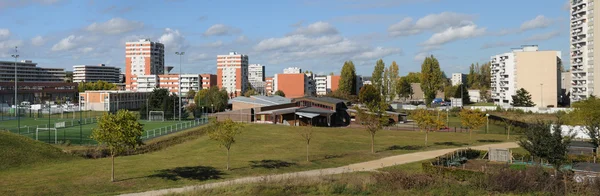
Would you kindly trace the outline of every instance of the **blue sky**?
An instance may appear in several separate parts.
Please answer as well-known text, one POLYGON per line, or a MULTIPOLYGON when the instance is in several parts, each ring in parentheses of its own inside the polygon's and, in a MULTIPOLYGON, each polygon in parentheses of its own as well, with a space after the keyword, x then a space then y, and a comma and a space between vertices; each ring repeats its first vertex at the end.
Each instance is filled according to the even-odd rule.
POLYGON ((339 73, 344 61, 353 60, 359 74, 370 75, 376 60, 382 58, 388 66, 394 60, 400 65, 401 75, 418 70, 425 55, 435 55, 447 75, 456 72, 467 73, 469 64, 477 62, 483 63, 495 54, 507 52, 512 48, 527 44, 536 44, 543 50, 561 50, 564 58, 568 58, 568 9, 566 0, 506 0, 501 2, 466 0, 299 0, 295 1, 267 0, 244 1, 240 0, 219 1, 215 0, 155 0, 151 1, 133 0, 0 0, 0 60, 9 60, 15 45, 19 47, 20 57, 38 62, 42 67, 59 67, 71 70, 73 65, 84 64, 106 64, 124 68, 124 42, 146 37, 166 44, 166 65, 179 66, 179 59, 174 55, 175 51, 185 51, 182 69, 189 73, 214 73, 216 68, 216 55, 234 51, 249 55, 250 62, 266 65, 267 75, 278 73, 286 67, 294 66, 322 74, 333 72, 339 73))

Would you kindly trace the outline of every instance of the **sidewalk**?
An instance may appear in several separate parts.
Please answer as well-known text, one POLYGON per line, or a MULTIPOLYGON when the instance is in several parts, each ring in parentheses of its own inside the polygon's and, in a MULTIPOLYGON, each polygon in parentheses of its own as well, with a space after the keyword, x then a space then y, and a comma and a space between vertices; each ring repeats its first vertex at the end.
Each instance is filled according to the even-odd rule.
MULTIPOLYGON (((245 183, 253 183, 268 180, 279 180, 300 177, 315 177, 325 175, 329 175, 361 171, 370 171, 386 167, 421 161, 434 158, 463 148, 454 148, 450 149, 444 149, 411 153, 407 154, 392 156, 376 160, 358 163, 340 167, 289 173, 273 175, 250 177, 245 177, 221 182, 211 183, 200 185, 195 185, 178 188, 173 188, 149 191, 145 192, 127 194, 123 194, 123 196, 149 196, 164 195, 170 193, 181 193, 188 192, 199 189, 205 189, 245 183)), ((511 142, 505 143, 491 144, 471 147, 472 149, 483 150, 488 150, 488 148, 514 148, 519 147, 517 143, 511 142)))

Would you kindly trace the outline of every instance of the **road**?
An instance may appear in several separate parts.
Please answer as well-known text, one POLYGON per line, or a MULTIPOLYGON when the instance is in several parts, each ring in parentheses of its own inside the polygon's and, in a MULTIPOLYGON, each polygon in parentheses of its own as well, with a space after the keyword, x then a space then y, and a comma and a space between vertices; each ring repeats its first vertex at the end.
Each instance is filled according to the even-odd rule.
MULTIPOLYGON (((301 177, 313 177, 361 171, 371 171, 385 167, 404 164, 421 161, 434 158, 463 148, 453 148, 451 149, 444 149, 418 152, 387 157, 381 159, 358 163, 340 167, 306 171, 262 176, 246 177, 220 182, 189 186, 178 188, 173 188, 149 191, 145 192, 126 194, 121 195, 124 196, 154 196, 163 195, 171 193, 181 193, 188 192, 200 189, 207 189, 220 187, 237 184, 260 182, 266 180, 280 180, 301 177)), ((484 145, 471 147, 472 149, 483 150, 487 150, 490 148, 514 148, 519 147, 516 143, 512 142, 502 143, 484 145)))

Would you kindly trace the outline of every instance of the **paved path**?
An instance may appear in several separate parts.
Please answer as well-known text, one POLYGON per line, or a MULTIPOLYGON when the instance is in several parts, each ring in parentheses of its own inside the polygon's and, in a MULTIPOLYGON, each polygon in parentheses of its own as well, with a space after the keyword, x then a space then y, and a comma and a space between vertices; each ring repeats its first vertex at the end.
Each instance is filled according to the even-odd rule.
MULTIPOLYGON (((403 164, 421 161, 434 158, 462 148, 454 148, 450 149, 444 149, 418 152, 387 157, 381 159, 353 164, 340 167, 289 173, 263 176, 246 177, 220 182, 189 186, 178 188, 163 189, 137 193, 125 194, 122 196, 151 196, 162 195, 170 193, 182 193, 200 189, 214 188, 236 184, 261 182, 267 180, 279 180, 300 177, 315 177, 325 175, 339 174, 360 171, 370 171, 390 166, 403 164)), ((512 142, 500 143, 472 147, 472 149, 484 150, 488 150, 488 148, 514 148, 519 147, 516 143, 512 142)))

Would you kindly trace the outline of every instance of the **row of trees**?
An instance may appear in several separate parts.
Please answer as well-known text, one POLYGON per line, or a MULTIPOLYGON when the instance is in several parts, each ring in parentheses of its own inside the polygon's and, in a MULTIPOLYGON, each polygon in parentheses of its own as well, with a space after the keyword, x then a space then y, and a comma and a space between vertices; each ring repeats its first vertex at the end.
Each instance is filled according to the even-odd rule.
POLYGON ((150 111, 163 111, 165 118, 171 117, 174 118, 179 115, 180 111, 183 119, 187 119, 188 115, 185 108, 179 108, 179 97, 174 93, 170 93, 168 89, 162 89, 156 88, 150 95, 147 100, 147 104, 142 106, 140 109, 140 117, 143 119, 148 119, 148 115, 150 111))
POLYGON ((117 86, 115 84, 106 82, 99 80, 101 81, 93 82, 85 82, 79 83, 78 88, 79 92, 83 92, 87 90, 117 90, 117 86))

